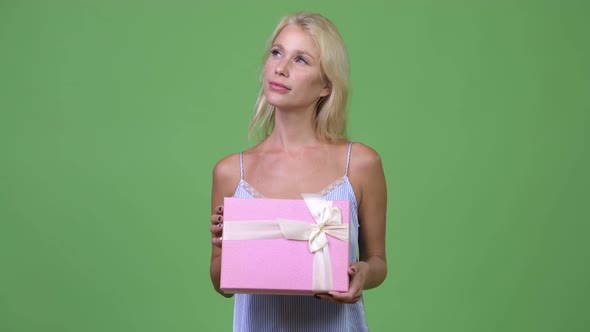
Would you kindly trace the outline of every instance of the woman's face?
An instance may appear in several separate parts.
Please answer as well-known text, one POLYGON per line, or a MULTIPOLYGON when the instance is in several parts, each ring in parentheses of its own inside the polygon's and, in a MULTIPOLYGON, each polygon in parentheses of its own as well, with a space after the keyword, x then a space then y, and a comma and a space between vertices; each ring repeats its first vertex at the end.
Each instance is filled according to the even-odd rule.
POLYGON ((322 81, 320 63, 320 52, 311 36, 298 25, 287 25, 276 38, 264 66, 263 91, 268 103, 282 110, 292 110, 313 108, 320 97, 328 95, 331 91, 322 81))

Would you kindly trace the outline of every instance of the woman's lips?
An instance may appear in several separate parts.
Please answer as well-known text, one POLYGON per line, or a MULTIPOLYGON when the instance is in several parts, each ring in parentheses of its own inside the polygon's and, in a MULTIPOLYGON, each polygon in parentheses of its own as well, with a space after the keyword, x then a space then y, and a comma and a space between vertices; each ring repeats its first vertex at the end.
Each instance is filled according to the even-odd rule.
POLYGON ((286 92, 290 90, 288 87, 282 84, 277 82, 272 81, 268 83, 271 90, 279 92, 286 92))

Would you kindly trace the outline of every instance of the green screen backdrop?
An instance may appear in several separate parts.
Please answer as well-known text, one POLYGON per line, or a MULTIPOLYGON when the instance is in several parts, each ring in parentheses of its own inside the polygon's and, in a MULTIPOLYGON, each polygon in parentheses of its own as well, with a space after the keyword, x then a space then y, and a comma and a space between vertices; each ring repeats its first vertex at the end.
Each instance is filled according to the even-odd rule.
POLYGON ((367 315, 372 331, 543 331, 589 331, 589 210, 590 50, 588 1, 307 1, 62 1, 4 0, 0 2, 0 332, 231 331, 233 300, 216 295, 208 278, 210 238, 209 230, 211 171, 216 160, 257 143, 247 139, 247 127, 258 90, 258 74, 266 40, 282 15, 299 10, 319 11, 336 22, 350 52, 352 85, 348 129, 350 139, 368 144, 381 153, 388 183, 389 199, 387 244, 389 275, 383 286, 365 292, 367 315))

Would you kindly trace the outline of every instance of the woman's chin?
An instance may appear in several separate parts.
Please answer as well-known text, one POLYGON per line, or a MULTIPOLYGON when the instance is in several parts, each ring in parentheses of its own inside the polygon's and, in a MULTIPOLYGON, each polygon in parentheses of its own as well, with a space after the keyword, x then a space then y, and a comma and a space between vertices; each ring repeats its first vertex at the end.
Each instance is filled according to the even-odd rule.
POLYGON ((282 100, 276 96, 268 95, 267 93, 266 98, 266 102, 270 105, 276 108, 283 108, 288 107, 288 104, 283 100, 282 100))

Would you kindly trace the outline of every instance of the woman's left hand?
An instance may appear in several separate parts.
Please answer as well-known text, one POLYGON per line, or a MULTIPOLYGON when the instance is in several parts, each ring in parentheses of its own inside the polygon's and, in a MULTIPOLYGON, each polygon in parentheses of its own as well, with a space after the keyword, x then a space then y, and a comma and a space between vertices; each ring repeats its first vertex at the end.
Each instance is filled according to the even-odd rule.
POLYGON ((314 295, 318 298, 326 300, 331 302, 344 304, 345 303, 357 303, 361 298, 366 278, 368 273, 369 265, 367 262, 355 262, 349 267, 348 271, 350 278, 349 288, 348 292, 335 292, 323 293, 314 295))

